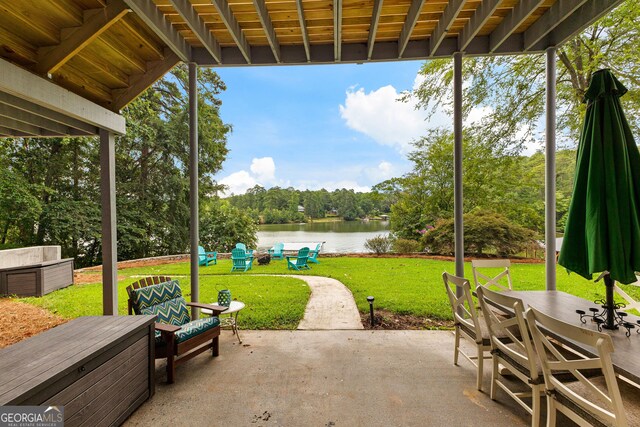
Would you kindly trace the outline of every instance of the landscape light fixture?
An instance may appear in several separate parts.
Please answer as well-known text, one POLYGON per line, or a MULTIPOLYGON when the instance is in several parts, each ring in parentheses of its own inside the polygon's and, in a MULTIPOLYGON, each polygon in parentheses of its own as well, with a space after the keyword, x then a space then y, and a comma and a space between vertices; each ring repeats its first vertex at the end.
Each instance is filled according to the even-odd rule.
POLYGON ((370 309, 370 322, 372 329, 375 323, 374 318, 374 314, 373 307, 374 297, 372 296, 368 296, 367 299, 368 303, 369 301, 370 309))

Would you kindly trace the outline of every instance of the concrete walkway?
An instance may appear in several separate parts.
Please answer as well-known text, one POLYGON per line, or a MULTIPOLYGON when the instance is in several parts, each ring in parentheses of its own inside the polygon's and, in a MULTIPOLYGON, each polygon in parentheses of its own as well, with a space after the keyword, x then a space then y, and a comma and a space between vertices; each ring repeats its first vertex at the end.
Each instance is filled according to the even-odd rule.
POLYGON ((361 318, 352 294, 348 288, 336 279, 318 276, 290 275, 291 277, 305 281, 311 289, 311 295, 305 310, 304 316, 297 328, 299 330, 346 330, 363 329, 361 318))
MULTIPOLYGON (((462 357, 459 366, 452 365, 453 335, 447 331, 242 331, 243 344, 238 344, 229 331, 223 331, 220 341, 220 356, 213 359, 208 351, 177 367, 175 384, 166 384, 165 361, 158 361, 156 367, 156 393, 125 422, 125 426, 253 426, 257 427, 296 426, 320 427, 467 426, 518 427, 531 426, 531 417, 501 390, 495 402, 490 399, 487 392, 476 391, 476 369, 462 357)), ((486 369, 484 387, 488 391, 490 369, 486 369)))

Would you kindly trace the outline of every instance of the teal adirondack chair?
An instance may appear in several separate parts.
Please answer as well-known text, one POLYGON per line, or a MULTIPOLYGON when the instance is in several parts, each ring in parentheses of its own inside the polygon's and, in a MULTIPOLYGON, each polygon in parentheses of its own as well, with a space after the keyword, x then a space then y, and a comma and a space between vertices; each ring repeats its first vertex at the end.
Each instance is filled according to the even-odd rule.
POLYGON ((280 259, 280 260, 284 258, 283 250, 284 248, 284 243, 276 243, 273 247, 273 248, 268 250, 268 252, 272 259, 280 259))
POLYGON ((286 257, 287 261, 287 269, 294 269, 298 271, 301 270, 307 270, 311 268, 307 263, 309 252, 309 247, 304 247, 299 250, 296 257, 289 257, 291 256, 286 257))
POLYGON ((319 261, 317 259, 317 257, 320 251, 322 244, 323 243, 319 243, 314 250, 310 251, 308 261, 311 262, 318 264, 319 264, 319 261))
POLYGON ((253 258, 253 250, 249 249, 247 249, 246 245, 243 243, 237 243, 236 246, 236 248, 244 250, 249 257, 253 258))
POLYGON ((215 266, 217 263, 217 252, 209 252, 205 251, 204 247, 200 246, 198 246, 198 250, 199 264, 201 266, 208 266, 212 262, 215 266))
POLYGON ((243 249, 237 248, 232 249, 232 267, 231 271, 242 271, 246 272, 246 271, 251 269, 252 265, 253 257, 248 255, 243 249))

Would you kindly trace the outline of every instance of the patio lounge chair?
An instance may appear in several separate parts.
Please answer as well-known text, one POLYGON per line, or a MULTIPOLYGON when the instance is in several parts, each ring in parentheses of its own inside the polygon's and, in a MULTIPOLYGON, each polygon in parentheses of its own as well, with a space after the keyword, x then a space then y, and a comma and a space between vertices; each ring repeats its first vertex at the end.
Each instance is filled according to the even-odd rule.
POLYGON ((219 346, 220 324, 218 315, 228 308, 215 305, 187 302, 184 298, 177 280, 172 280, 164 275, 141 279, 126 288, 129 296, 128 305, 128 314, 156 315, 157 319, 155 326, 155 358, 167 358, 167 383, 174 383, 175 366, 211 348, 213 357, 219 356, 219 346), (212 316, 192 321, 187 307, 205 308, 210 311, 212 316))
POLYGON ((202 266, 208 266, 212 262, 215 266, 217 263, 217 252, 209 252, 205 251, 204 247, 200 246, 198 246, 199 254, 199 265, 202 266))
POLYGON ((304 247, 299 250, 297 256, 293 257, 286 257, 287 261, 287 269, 294 269, 298 271, 303 270, 309 270, 310 266, 307 264, 309 252, 309 247, 304 247))
POLYGON ((268 252, 272 259, 280 259, 280 260, 284 258, 283 250, 284 248, 284 243, 276 243, 273 247, 273 248, 268 250, 268 252))
POLYGON ((253 250, 251 249, 247 249, 246 245, 243 243, 237 243, 236 246, 236 248, 241 249, 245 251, 247 255, 253 258, 253 250))
POLYGON ((322 243, 318 243, 315 249, 309 252, 309 256, 308 261, 311 262, 318 264, 319 264, 319 261, 317 259, 319 253, 322 245, 322 243))
POLYGON ((232 257, 231 255, 232 263, 232 267, 231 271, 242 271, 246 272, 252 268, 253 256, 248 255, 243 249, 237 248, 232 249, 232 257))

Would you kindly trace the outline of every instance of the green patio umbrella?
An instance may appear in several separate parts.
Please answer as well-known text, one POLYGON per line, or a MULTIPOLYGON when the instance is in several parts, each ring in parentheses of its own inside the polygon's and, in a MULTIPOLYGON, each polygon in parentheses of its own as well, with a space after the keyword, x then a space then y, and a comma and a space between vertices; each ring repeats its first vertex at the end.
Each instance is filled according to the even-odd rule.
POLYGON ((635 272, 640 270, 640 155, 621 106, 620 98, 628 91, 607 68, 594 72, 583 102, 588 102, 585 120, 578 147, 574 188, 558 264, 588 279, 593 279, 593 273, 610 272, 604 276, 607 290, 605 308, 608 312, 605 327, 613 329, 614 306, 613 301, 613 281, 625 284, 636 282, 635 272))

